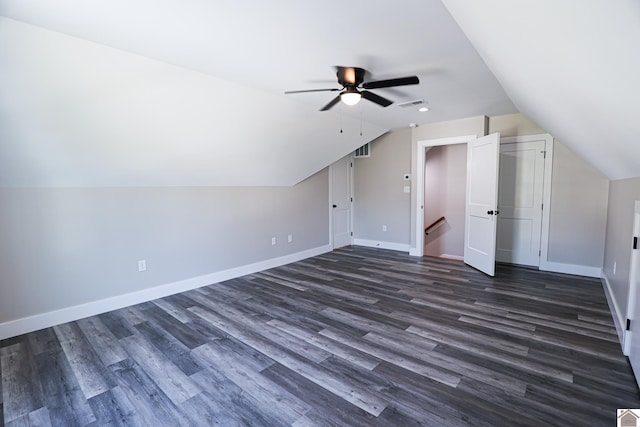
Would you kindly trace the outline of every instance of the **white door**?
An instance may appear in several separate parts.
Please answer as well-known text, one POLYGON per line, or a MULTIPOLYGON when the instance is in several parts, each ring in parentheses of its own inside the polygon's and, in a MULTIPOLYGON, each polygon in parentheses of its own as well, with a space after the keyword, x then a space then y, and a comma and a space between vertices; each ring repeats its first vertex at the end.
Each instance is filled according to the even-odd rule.
POLYGON ((333 235, 333 245, 334 249, 346 246, 352 244, 351 213, 352 200, 351 195, 351 182, 352 160, 351 156, 346 156, 331 166, 332 190, 332 213, 333 235))
POLYGON ((465 227, 464 262, 469 265, 491 276, 495 274, 495 256, 497 221, 496 216, 498 212, 497 205, 498 174, 500 134, 495 133, 469 142, 467 146, 467 177, 465 227))
POLYGON ((627 317, 631 320, 629 332, 625 335, 625 347, 629 348, 627 341, 630 341, 629 359, 636 377, 636 380, 640 386, 640 301, 637 300, 640 296, 640 201, 636 201, 635 205, 634 224, 633 230, 630 272, 630 286, 627 317))
POLYGON ((545 157, 545 140, 516 143, 504 143, 500 145, 498 206, 496 259, 501 262, 538 267, 540 263, 540 248, 542 221, 542 212, 545 157))

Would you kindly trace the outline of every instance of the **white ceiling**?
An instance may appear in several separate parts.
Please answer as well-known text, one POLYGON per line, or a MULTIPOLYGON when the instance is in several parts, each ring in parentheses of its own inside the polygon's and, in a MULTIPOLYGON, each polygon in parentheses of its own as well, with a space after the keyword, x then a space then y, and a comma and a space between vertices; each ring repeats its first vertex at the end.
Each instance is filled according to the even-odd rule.
POLYGON ((359 146, 389 130, 407 127, 411 122, 424 123, 472 116, 503 114, 517 110, 440 1, 340 1, 306 2, 281 0, 265 2, 194 0, 111 0, 105 3, 80 0, 0 0, 0 47, 0 186, 226 185, 292 185, 318 171, 359 146), (421 85, 375 91, 397 102, 425 99, 432 111, 420 114, 415 108, 381 107, 365 101, 355 107, 337 106, 329 112, 317 111, 336 94, 326 93, 283 95, 285 90, 336 87, 334 65, 363 67, 371 72, 371 80, 417 74, 421 85))
POLYGON ((640 175, 639 78, 640 3, 634 0, 484 0, 444 0, 446 7, 438 0, 300 2, 280 0, 265 2, 210 0, 113 0, 102 2, 79 0, 0 0, 0 75, 0 186, 293 185, 388 130, 407 127, 409 123, 427 123, 473 116, 522 112, 613 179, 640 175), (427 114, 394 105, 384 108, 365 101, 353 108, 338 105, 328 112, 317 111, 336 94, 326 93, 283 95, 284 90, 336 87, 334 65, 363 67, 371 72, 371 80, 417 74, 421 85, 375 91, 397 103, 423 98, 432 109, 427 114))

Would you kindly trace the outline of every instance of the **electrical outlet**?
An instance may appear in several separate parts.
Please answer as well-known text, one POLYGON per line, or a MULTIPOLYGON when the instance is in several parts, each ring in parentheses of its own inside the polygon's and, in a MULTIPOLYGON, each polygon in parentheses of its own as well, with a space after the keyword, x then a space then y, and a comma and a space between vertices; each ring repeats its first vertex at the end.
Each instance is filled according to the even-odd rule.
POLYGON ((291 234, 290 233, 287 237, 287 242, 290 243, 293 241, 293 235, 291 234))
POLYGON ((141 272, 146 271, 147 267, 146 266, 146 260, 139 260, 138 263, 138 271, 141 272))
POLYGON ((271 241, 271 245, 276 245, 276 237, 272 237, 271 241))
POLYGON ((387 231, 387 225, 382 225, 382 231, 385 232, 387 231))

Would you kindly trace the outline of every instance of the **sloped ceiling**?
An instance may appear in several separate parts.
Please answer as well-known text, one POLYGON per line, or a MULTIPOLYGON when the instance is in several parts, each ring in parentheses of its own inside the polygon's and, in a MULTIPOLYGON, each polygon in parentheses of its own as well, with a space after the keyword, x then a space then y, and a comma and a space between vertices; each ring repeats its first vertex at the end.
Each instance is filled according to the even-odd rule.
POLYGON ((439 0, 371 1, 338 1, 306 2, 281 0, 262 2, 211 0, 113 0, 102 2, 79 0, 0 0, 0 186, 54 186, 293 185, 389 130, 407 127, 411 123, 426 123, 472 116, 512 113, 516 108, 439 0), (366 67, 372 80, 416 74, 421 78, 421 85, 376 91, 398 103, 422 98, 432 109, 426 114, 394 105, 384 108, 363 101, 356 107, 337 106, 330 112, 317 111, 332 97, 326 93, 283 95, 284 90, 335 87, 335 65, 366 67))
POLYGON ((611 179, 621 179, 640 176, 640 53, 640 3, 636 0, 525 0, 515 1, 493 0, 443 0, 446 6, 519 110, 597 168, 611 179))

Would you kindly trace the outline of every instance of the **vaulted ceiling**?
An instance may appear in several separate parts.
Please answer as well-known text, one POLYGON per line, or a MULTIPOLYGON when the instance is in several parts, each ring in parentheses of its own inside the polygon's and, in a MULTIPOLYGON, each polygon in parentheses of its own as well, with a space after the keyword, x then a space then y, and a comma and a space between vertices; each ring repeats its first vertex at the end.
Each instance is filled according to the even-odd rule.
POLYGON ((612 178, 640 175, 640 144, 630 140, 640 134, 631 117, 637 112, 638 56, 632 54, 639 27, 637 9, 630 0, 621 0, 614 6, 604 0, 524 1, 513 7, 509 1, 478 2, 459 0, 350 1, 303 2, 288 0, 257 2, 222 0, 112 0, 104 3, 75 0, 0 0, 0 186, 54 186, 293 185, 387 131, 418 124, 475 116, 523 112, 612 178), (421 85, 375 90, 396 103, 384 109, 367 101, 350 108, 339 104, 327 113, 317 111, 335 95, 331 93, 284 95, 285 90, 336 87, 334 65, 363 67, 373 80, 416 74, 421 85), (396 104, 422 98, 431 110, 425 113, 396 104))
POLYGON ((517 1, 497 0, 442 0, 519 110, 602 172, 611 179, 621 179, 640 176, 640 53, 640 3, 636 0, 521 0, 517 1))

